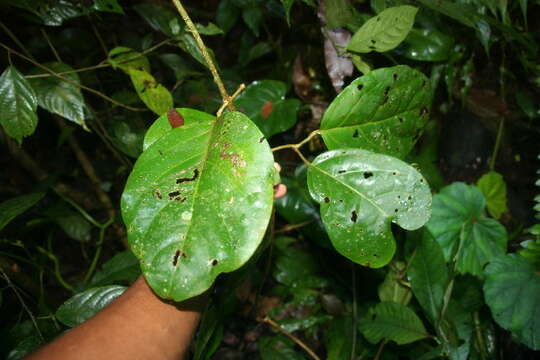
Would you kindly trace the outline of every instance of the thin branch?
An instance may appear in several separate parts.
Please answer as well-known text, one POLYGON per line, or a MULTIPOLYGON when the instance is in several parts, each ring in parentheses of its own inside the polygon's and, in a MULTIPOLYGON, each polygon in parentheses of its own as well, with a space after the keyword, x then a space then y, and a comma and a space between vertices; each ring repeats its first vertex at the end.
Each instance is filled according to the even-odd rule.
POLYGON ((58 53, 50 40, 50 39, 44 28, 40 28, 41 32, 49 46, 55 57, 58 62, 62 62, 62 61, 58 53))
POLYGON ((305 164, 309 166, 311 163, 305 158, 300 150, 300 149, 304 144, 308 142, 315 136, 319 134, 320 134, 320 130, 316 130, 312 132, 305 138, 305 139, 300 142, 296 144, 287 144, 275 147, 271 149, 272 151, 273 152, 286 149, 290 149, 297 153, 297 154, 304 163, 305 164))
POLYGON ((38 326, 35 318, 30 310, 27 306, 19 292, 16 287, 11 281, 11 280, 7 275, 2 268, 1 266, 0 268, 0 272, 10 288, 12 289, 16 296, 19 300, 23 308, 27 313, 31 320, 36 330, 39 335, 42 342, 44 342, 45 341, 43 336, 38 326))
POLYGON ((297 337, 291 333, 282 328, 280 325, 270 318, 271 317, 265 316, 267 317, 257 319, 257 321, 269 324, 270 325, 279 332, 286 336, 292 340, 304 350, 310 356, 314 359, 316 360, 320 360, 320 358, 316 355, 314 351, 307 346, 304 342, 297 337))
POLYGON ((221 95, 223 102, 227 102, 227 106, 231 111, 235 111, 235 108, 228 94, 220 77, 216 67, 213 62, 209 54, 205 45, 196 28, 182 4, 180 0, 172 0, 178 11, 183 19, 187 25, 195 40, 206 62, 221 95))
MULTIPOLYGON (((146 55, 165 45, 170 43, 170 39, 166 39, 147 49, 142 52, 137 54, 132 57, 127 58, 117 62, 117 64, 121 64, 126 63, 146 55)), ((98 64, 82 68, 62 72, 56 73, 59 75, 64 75, 74 73, 84 72, 98 69, 112 67, 112 64, 108 63, 106 59, 98 64)), ((38 78, 55 76, 49 73, 41 73, 43 74, 27 75, 26 74, 25 78, 38 78)))
POLYGON ((276 234, 286 233, 291 231, 296 230, 312 223, 313 223, 313 220, 308 220, 310 221, 307 221, 295 224, 288 224, 283 227, 282 228, 275 231, 275 235, 276 234))
POLYGON ((492 155, 490 159, 489 166, 490 171, 494 171, 496 160, 500 146, 503 130, 504 129, 505 117, 502 117, 499 122, 498 130, 497 132, 496 141, 493 150, 492 155))
POLYGON ((5 26, 1 20, 0 22, 0 26, 8 35, 21 49, 29 58, 33 59, 33 57, 23 44, 19 40, 10 30, 6 25, 5 26))
POLYGON ((386 343, 386 340, 382 340, 380 344, 377 352, 375 358, 374 356, 374 360, 379 360, 382 354, 384 347, 386 343))
POLYGON ((98 41, 100 45, 106 56, 108 55, 108 51, 104 41, 101 36, 99 32, 92 21, 89 15, 87 18, 98 41))
POLYGON ((223 103, 219 110, 217 112, 217 117, 220 117, 225 108, 229 106, 234 100, 245 88, 245 84, 242 83, 229 99, 225 101, 223 101, 223 103))
POLYGON ((134 111, 148 111, 148 109, 142 108, 138 108, 123 104, 96 90, 83 85, 71 79, 57 73, 51 69, 45 66, 15 50, 0 42, 0 47, 2 47, 9 52, 10 52, 29 62, 56 77, 68 83, 92 93, 116 105, 129 110, 134 111))

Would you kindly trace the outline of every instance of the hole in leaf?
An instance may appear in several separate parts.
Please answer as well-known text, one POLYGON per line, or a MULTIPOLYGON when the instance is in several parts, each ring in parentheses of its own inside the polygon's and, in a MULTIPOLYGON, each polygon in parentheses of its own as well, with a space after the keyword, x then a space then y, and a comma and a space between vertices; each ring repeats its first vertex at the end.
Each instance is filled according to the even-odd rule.
POLYGON ((374 44, 376 44, 376 41, 372 39, 371 38, 371 43, 374 44))
POLYGON ((159 189, 156 189, 154 193, 155 197, 160 200, 164 198, 163 197, 159 189))
POLYGON ((403 123, 404 121, 405 120, 401 117, 398 118, 398 119, 400 123, 403 123))
POLYGON ((397 207, 394 211, 396 214, 398 211, 397 207))
POLYGON ((352 136, 353 138, 357 138, 359 137, 359 133, 358 129, 354 129, 356 130, 354 131, 352 136))
POLYGON ((358 86, 357 84, 357 90, 360 91, 363 89, 364 85, 363 84, 359 84, 358 86))
POLYGON ((367 179, 373 176, 373 173, 371 172, 364 172, 363 175, 365 179, 367 179))
POLYGON ((346 172, 346 170, 340 170, 339 169, 338 174, 342 174, 346 172))
POLYGON ((262 143, 265 139, 264 135, 263 138, 262 136, 259 140, 259 143, 262 143))
POLYGON ((413 198, 410 196, 408 196, 408 200, 411 200, 413 198))
POLYGON ((395 82, 398 78, 398 74, 397 73, 393 73, 393 79, 395 82))
POLYGON ((393 173, 392 171, 392 175, 394 175, 394 176, 398 174, 394 171, 393 173))
POLYGON ((357 220, 357 213, 354 209, 351 213, 351 221, 355 223, 357 220))
POLYGON ((179 256, 181 255, 181 251, 177 249, 173 257, 173 261, 172 262, 173 266, 176 266, 177 265, 179 256))
POLYGON ((373 257, 378 258, 379 256, 379 254, 375 254, 377 253, 373 254, 373 257))
POLYGON ((212 266, 216 266, 218 264, 218 260, 216 259, 213 259, 213 261, 212 259, 210 263, 212 266))
POLYGON ((159 152, 160 156, 163 156, 164 155, 162 151, 160 150, 158 150, 158 154, 159 152))
POLYGON ((330 202, 330 198, 329 197, 325 197, 324 200, 325 203, 329 203, 330 202))
POLYGON ((176 180, 176 184, 181 184, 179 183, 194 181, 199 175, 199 171, 198 169, 194 169, 194 174, 191 178, 189 177, 179 178, 176 180))
POLYGON ((174 200, 176 196, 177 197, 179 194, 180 196, 180 191, 172 191, 174 192, 170 192, 168 195, 170 200, 174 200))

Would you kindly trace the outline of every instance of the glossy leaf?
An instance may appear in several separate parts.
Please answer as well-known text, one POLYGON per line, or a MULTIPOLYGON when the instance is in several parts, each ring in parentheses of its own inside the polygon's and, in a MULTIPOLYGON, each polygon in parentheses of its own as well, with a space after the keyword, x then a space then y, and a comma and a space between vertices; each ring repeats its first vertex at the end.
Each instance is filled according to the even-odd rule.
POLYGON ((455 260, 457 271, 461 273, 468 273, 479 276, 482 274, 482 267, 497 256, 504 254, 506 250, 507 234, 505 229, 499 222, 484 215, 485 201, 481 191, 476 187, 457 182, 442 189, 439 194, 435 195, 433 201, 433 212, 430 221, 426 224, 429 230, 442 248, 446 261, 455 260))
POLYGON ((372 51, 383 52, 391 50, 400 44, 406 38, 414 23, 415 16, 418 8, 408 5, 387 8, 379 14, 365 22, 362 26, 353 36, 348 46, 348 51, 363 53, 368 53, 372 51))
POLYGON ((56 317, 59 321, 68 326, 73 327, 80 324, 93 316, 99 311, 106 306, 125 291, 127 287, 121 286, 114 285, 110 286, 91 288, 72 297, 59 307, 56 313, 56 317))
MULTIPOLYGON (((145 150, 161 137, 171 131, 172 128, 167 118, 167 114, 165 113, 158 118, 150 127, 146 133, 145 138, 144 136, 143 150, 145 150)), ((202 123, 207 123, 215 121, 215 116, 201 111, 188 108, 175 108, 182 116, 184 120, 184 126, 188 125, 202 123)))
MULTIPOLYGON (((88 130, 85 121, 85 102, 82 94, 80 88, 55 77, 49 77, 29 79, 30 83, 36 94, 39 106, 54 114, 61 116, 79 125, 88 130)), ((58 73, 74 70, 69 66, 59 62, 43 64, 58 73)), ((77 73, 70 73, 63 75, 77 83, 80 83, 79 77, 77 73)), ((42 72, 41 69, 35 72, 42 72)))
POLYGON ((482 191, 486 200, 488 212, 494 219, 499 219, 503 213, 507 211, 506 188, 506 184, 501 174, 491 171, 482 176, 477 183, 478 188, 482 191))
POLYGON ((300 106, 300 102, 296 99, 285 99, 286 90, 286 84, 280 81, 268 80, 252 82, 240 95, 235 102, 238 109, 246 114, 259 128, 267 138, 277 133, 282 132, 292 127, 297 121, 297 112, 300 106))
POLYGON ((486 279, 484 286, 485 299, 495 320, 501 327, 510 331, 516 336, 518 340, 533 350, 540 350, 540 306, 540 274, 531 262, 517 255, 512 254, 496 258, 485 268, 486 279))
POLYGON ((370 309, 367 315, 359 325, 359 329, 367 340, 374 344, 384 339, 393 341, 400 345, 410 343, 424 338, 429 336, 420 318, 411 309, 404 305, 394 302, 382 302, 370 309))
POLYGON ((90 283, 91 287, 109 285, 122 281, 133 282, 140 274, 140 269, 138 259, 128 250, 126 250, 117 254, 103 264, 101 269, 95 273, 90 283))
POLYGON ((144 71, 142 71, 131 68, 129 72, 132 82, 140 98, 147 106, 151 110, 158 115, 161 115, 169 109, 173 107, 173 99, 171 93, 162 85, 157 82, 152 75, 144 71))
POLYGON ((273 158, 268 144, 254 124, 243 114, 229 111, 217 120, 183 125, 168 132, 147 148, 139 158, 129 178, 122 197, 122 214, 128 230, 128 238, 132 251, 141 260, 141 268, 148 282, 159 296, 180 301, 197 295, 208 289, 218 273, 234 271, 249 259, 261 241, 269 220, 273 199, 273 158))
POLYGON ((321 216, 332 243, 339 253, 362 265, 377 268, 388 264, 395 252, 395 243, 391 229, 392 222, 407 230, 414 230, 424 225, 429 218, 431 211, 431 194, 426 182, 414 168, 395 158, 358 149, 328 151, 318 156, 308 169, 308 185, 312 197, 321 204, 321 216))
POLYGON ((146 132, 146 128, 132 117, 128 118, 121 116, 113 117, 113 121, 109 128, 110 139, 116 147, 124 153, 134 158, 138 157, 142 151, 143 140, 146 132))
POLYGON ((0 203, 0 231, 10 222, 16 217, 29 209, 33 206, 44 197, 45 193, 34 193, 20 196, 9 199, 0 203))
POLYGON ((118 4, 117 0, 94 0, 94 4, 93 7, 95 10, 107 12, 111 12, 120 14, 124 14, 122 7, 118 4))
POLYGON ((108 62, 115 68, 119 68, 127 74, 129 75, 129 70, 134 69, 150 73, 150 64, 146 56, 142 56, 139 52, 126 47, 118 46, 109 51, 108 58, 108 62))
POLYGON ((181 26, 178 18, 175 12, 170 9, 152 2, 148 2, 144 3, 140 3, 131 7, 155 30, 160 31, 166 35, 171 37, 178 34, 181 30, 181 26))
POLYGON ((320 132, 328 149, 346 148, 354 147, 403 158, 412 148, 419 137, 428 119, 429 107, 431 103, 431 93, 429 81, 423 74, 406 66, 398 66, 375 70, 355 80, 337 96, 326 111, 321 121, 320 132))
POLYGON ((443 304, 443 299, 449 280, 448 272, 442 250, 439 245, 428 231, 423 231, 417 248, 414 257, 411 261, 408 271, 408 275, 412 290, 416 298, 434 325, 438 323, 443 304))
POLYGON ((35 93, 30 84, 18 70, 14 66, 9 66, 0 77, 0 123, 7 134, 16 140, 20 145, 23 137, 30 135, 34 132, 37 125, 38 119, 36 112, 38 103, 35 93))
POLYGON ((198 23, 197 22, 196 27, 199 33, 203 35, 210 35, 208 36, 215 35, 220 35, 224 34, 224 31, 218 27, 218 26, 211 22, 209 22, 206 26, 198 23))
POLYGON ((412 29, 404 42, 403 47, 399 49, 399 53, 400 53, 407 58, 420 61, 442 61, 448 59, 453 49, 455 39, 443 33, 433 29, 412 29))

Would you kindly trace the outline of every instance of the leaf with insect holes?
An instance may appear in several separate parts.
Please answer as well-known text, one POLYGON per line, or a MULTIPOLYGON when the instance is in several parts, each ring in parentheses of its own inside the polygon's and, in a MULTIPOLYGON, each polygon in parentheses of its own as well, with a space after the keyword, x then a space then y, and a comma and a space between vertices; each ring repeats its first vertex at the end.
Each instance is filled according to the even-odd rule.
POLYGON ((374 70, 355 80, 337 96, 326 111, 321 122, 320 132, 326 145, 329 149, 345 148, 360 148, 401 158, 408 154, 420 136, 428 119, 429 107, 431 103, 431 92, 429 80, 421 73, 407 66, 401 65, 393 67, 374 70))
POLYGON ((353 36, 347 48, 351 52, 368 53, 372 51, 381 52, 385 52, 393 49, 401 43, 405 39, 412 28, 418 8, 408 5, 387 8, 379 14, 365 22, 362 26, 353 36))
POLYGON ((318 156, 310 166, 308 172, 308 184, 311 195, 321 206, 321 217, 331 240, 337 251, 358 264, 375 268, 381 267, 389 263, 393 256, 396 248, 391 229, 392 222, 407 230, 416 230, 427 222, 431 213, 431 193, 427 183, 418 171, 409 165, 393 157, 358 149, 330 150, 318 156))
POLYGON ((151 110, 158 115, 161 115, 173 106, 173 99, 171 93, 162 85, 158 83, 152 75, 144 71, 137 70, 131 67, 128 71, 136 91, 140 98, 147 106, 151 110))
POLYGON ((133 253, 140 259, 141 267, 147 281, 159 296, 180 301, 197 295, 207 290, 220 273, 233 271, 243 265, 251 256, 261 242, 271 214, 273 199, 273 157, 268 143, 254 124, 244 115, 238 112, 228 112, 216 120, 192 122, 187 115, 185 125, 168 131, 152 143, 139 157, 127 182, 121 201, 123 219, 127 227, 129 244, 133 253))

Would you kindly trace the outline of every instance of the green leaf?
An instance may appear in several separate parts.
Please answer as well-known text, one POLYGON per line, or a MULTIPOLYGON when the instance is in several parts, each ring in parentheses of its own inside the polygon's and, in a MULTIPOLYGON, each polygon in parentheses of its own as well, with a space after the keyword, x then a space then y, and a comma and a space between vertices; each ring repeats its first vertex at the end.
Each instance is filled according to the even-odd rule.
POLYGON ((388 267, 388 271, 384 280, 378 287, 378 294, 381 302, 397 302, 405 305, 408 304, 412 296, 411 292, 409 287, 403 285, 403 278, 406 270, 406 266, 403 262, 397 261, 388 267))
POLYGON ((485 300, 490 309, 495 320, 501 327, 510 331, 516 336, 518 340, 533 350, 540 350, 540 274, 530 261, 517 255, 512 254, 496 258, 485 268, 486 279, 484 287, 485 300))
POLYGON ((359 148, 402 158, 411 150, 420 136, 428 118, 428 109, 431 103, 431 91, 429 81, 423 74, 406 66, 401 65, 394 67, 375 70, 355 80, 340 93, 332 102, 326 111, 321 121, 320 132, 328 149, 347 148, 359 148))
POLYGON ((382 302, 370 309, 366 317, 360 322, 359 329, 368 341, 375 344, 384 339, 395 341, 398 345, 407 344, 422 339, 429 336, 422 322, 414 312, 406 306, 395 302, 382 302))
POLYGON ((33 206, 44 197, 45 193, 34 193, 30 194, 19 196, 5 201, 0 204, 0 231, 10 222, 16 217, 29 209, 33 206))
POLYGON ((114 118, 109 130, 110 139, 116 147, 129 156, 136 158, 139 156, 142 151, 143 141, 146 130, 145 128, 132 118, 128 119, 124 119, 119 116, 114 118))
POLYGON ((415 16, 419 8, 407 5, 388 8, 379 14, 365 22, 362 26, 353 36, 348 46, 348 50, 353 52, 368 53, 372 51, 383 52, 391 50, 397 46, 406 38, 414 23, 415 16))
POLYGON ((475 28, 476 17, 476 8, 472 7, 466 7, 466 5, 462 3, 457 3, 446 0, 438 0, 436 3, 431 0, 417 0, 426 7, 443 14, 467 26, 475 28))
POLYGON ((181 32, 182 27, 175 12, 165 7, 153 2, 146 2, 131 6, 154 30, 159 31, 170 37, 176 35, 181 32))
MULTIPOLYGON (((177 37, 180 42, 176 44, 188 54, 191 56, 201 64, 207 68, 208 66, 193 36, 189 33, 184 33, 177 37)), ((207 52, 212 59, 214 63, 217 67, 217 65, 213 51, 207 47, 207 52)))
POLYGON ((216 21, 220 28, 224 30, 225 33, 228 33, 238 20, 241 14, 239 8, 235 6, 233 0, 221 0, 218 6, 216 13, 216 21))
POLYGON ((491 171, 482 176, 477 183, 478 188, 481 190, 486 200, 489 214, 496 219, 499 219, 503 213, 507 211, 506 184, 501 174, 491 171))
MULTIPOLYGON (((88 129, 85 123, 85 103, 80 88, 55 77, 49 77, 29 79, 29 81, 37 96, 39 106, 54 114, 61 116, 81 126, 86 130, 88 129)), ((57 62, 43 64, 58 73, 74 70, 73 68, 63 63, 57 62)), ((77 73, 64 74, 64 76, 79 84, 80 82, 79 77, 77 73)), ((34 74, 42 71, 37 69, 34 74)))
POLYGON ((141 268, 149 284, 159 296, 180 301, 197 295, 208 289, 218 273, 234 271, 249 259, 260 243, 269 220, 273 201, 273 157, 267 142, 262 140, 262 134, 246 116, 237 112, 228 112, 217 120, 193 123, 173 129, 154 142, 139 158, 129 178, 122 197, 122 215, 128 231, 128 238, 132 251, 141 260, 141 268))
POLYGON ((506 250, 507 234, 505 229, 499 222, 484 215, 485 201, 481 191, 477 187, 464 184, 460 182, 456 182, 442 189, 439 194, 435 195, 433 201, 433 211, 430 221, 426 224, 429 230, 442 248, 446 261, 455 260, 458 273, 468 273, 478 276, 482 275, 482 267, 497 256, 504 254, 506 250))
POLYGON ((19 341, 15 347, 11 349, 9 353, 5 359, 8 360, 19 360, 24 358, 42 346, 43 342, 39 336, 35 335, 31 335, 19 341))
POLYGON ((65 203, 64 202, 60 202, 45 211, 45 214, 52 220, 60 226, 69 237, 78 241, 85 242, 89 241, 91 238, 92 225, 79 213, 74 210, 65 203))
POLYGON ((161 115, 169 109, 173 107, 173 99, 171 93, 162 85, 158 83, 152 75, 144 71, 142 71, 131 68, 129 72, 132 82, 140 98, 147 106, 151 110, 158 115, 161 115))
POLYGON ((210 22, 205 26, 203 25, 198 23, 197 22, 196 27, 199 33, 203 35, 209 35, 207 36, 216 35, 220 35, 224 34, 224 31, 218 27, 218 26, 211 22, 210 22))
POLYGON ((433 324, 437 324, 439 320, 443 304, 443 299, 449 280, 448 272, 442 249, 432 236, 428 231, 422 231, 422 235, 415 253, 408 270, 408 274, 412 290, 416 298, 433 324))
POLYGON ((260 26, 263 20, 264 14, 263 9, 258 6, 248 6, 242 10, 242 17, 244 22, 257 38, 258 36, 259 38, 260 26))
POLYGON ((352 350, 353 336, 354 332, 353 329, 353 319, 349 317, 342 317, 337 318, 331 322, 325 334, 325 342, 327 354, 327 360, 341 360, 349 358, 352 350))
MULTIPOLYGON (((150 126, 144 138, 143 151, 150 147, 154 142, 172 130, 172 127, 168 120, 167 114, 163 114, 150 126)), ((201 111, 188 108, 176 108, 176 111, 183 117, 185 126, 195 124, 215 121, 215 116, 201 111)))
POLYGON ((132 69, 140 70, 141 71, 150 72, 150 64, 146 56, 142 56, 139 52, 126 47, 118 46, 109 51, 108 57, 107 61, 115 68, 120 68, 124 72, 129 75, 129 71, 132 69))
POLYGON ((237 108, 248 116, 257 125, 264 135, 268 138, 275 134, 289 129, 297 122, 297 112, 300 106, 300 102, 296 99, 285 99, 286 90, 286 84, 280 81, 268 80, 262 80, 251 83, 240 95, 235 101, 237 108))
POLYGON ((120 14, 124 14, 123 8, 118 4, 117 0, 94 0, 94 3, 93 8, 96 10, 106 12, 111 12, 120 14))
POLYGON ((304 356, 295 350, 295 343, 288 338, 282 335, 278 335, 274 336, 267 336, 263 337, 258 340, 259 349, 259 353, 262 360, 303 360, 306 358, 304 356))
POLYGON ((99 311, 106 306, 125 291, 127 287, 121 286, 113 285, 111 286, 107 286, 92 288, 77 294, 69 299, 59 307, 56 313, 56 318, 65 325, 72 327, 79 325, 93 316, 99 311))
POLYGON ((295 0, 281 0, 281 2, 284 8, 286 17, 287 24, 290 26, 290 12, 291 8, 294 3, 295 0))
POLYGON ((18 70, 14 66, 9 66, 0 77, 0 123, 7 134, 21 144, 23 137, 30 135, 34 132, 37 125, 38 119, 36 112, 38 103, 35 93, 30 84, 18 70))
POLYGON ((454 39, 451 37, 443 33, 433 29, 412 29, 404 42, 403 48, 398 48, 400 54, 410 59, 420 61, 442 61, 448 59, 452 52, 454 44, 454 39))
POLYGON ((395 158, 358 149, 346 149, 329 151, 318 156, 308 169, 308 186, 312 197, 321 204, 321 215, 330 239, 338 252, 355 262, 365 266, 376 268, 386 265, 392 258, 396 248, 391 229, 392 222, 407 230, 414 230, 424 225, 429 218, 431 211, 431 194, 426 182, 414 168, 395 158))
POLYGON ((126 250, 117 254, 103 264, 101 270, 97 271, 90 282, 91 287, 107 285, 111 285, 120 281, 126 281, 130 283, 134 281, 140 274, 140 269, 138 259, 128 250, 126 250))
POLYGON ((326 0, 325 4, 325 8, 326 26, 328 29, 345 28, 351 23, 354 22, 355 13, 354 9, 351 4, 348 0, 326 0))

